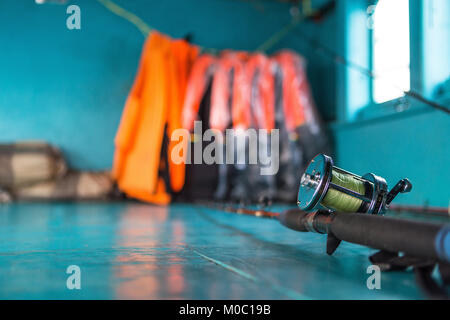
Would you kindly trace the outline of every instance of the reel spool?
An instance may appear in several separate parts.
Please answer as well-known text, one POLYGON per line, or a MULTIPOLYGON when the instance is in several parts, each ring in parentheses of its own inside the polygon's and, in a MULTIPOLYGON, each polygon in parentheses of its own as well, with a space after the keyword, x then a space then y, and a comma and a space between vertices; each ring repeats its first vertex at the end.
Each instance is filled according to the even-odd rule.
POLYGON ((396 197, 398 193, 403 193, 411 191, 412 185, 408 179, 400 180, 392 190, 388 193, 388 187, 385 179, 371 173, 366 174, 362 177, 334 166, 332 158, 323 154, 319 154, 311 161, 301 179, 299 190, 297 203, 300 209, 308 212, 315 211, 320 209, 329 211, 369 213, 370 214, 383 214, 387 209, 391 201, 396 197))

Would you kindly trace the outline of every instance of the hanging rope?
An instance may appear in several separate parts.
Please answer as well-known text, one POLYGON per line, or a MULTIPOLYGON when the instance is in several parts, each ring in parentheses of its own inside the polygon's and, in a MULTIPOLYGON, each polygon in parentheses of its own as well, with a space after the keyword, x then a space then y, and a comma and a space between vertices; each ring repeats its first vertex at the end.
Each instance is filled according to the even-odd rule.
MULTIPOLYGON (((107 9, 113 13, 125 19, 131 23, 136 26, 145 37, 154 29, 147 24, 140 18, 134 14, 116 4, 116 3, 110 0, 96 0, 101 4, 107 9)), ((268 50, 274 46, 284 38, 298 23, 306 18, 314 16, 316 12, 309 7, 311 6, 306 6, 306 10, 308 13, 308 15, 304 15, 293 19, 292 21, 261 44, 256 50, 264 52, 268 50)), ((220 51, 220 50, 213 48, 205 48, 199 45, 199 48, 206 52, 212 53, 216 53, 220 51)), ((303 1, 307 2, 310 0, 305 0, 303 1)))
POLYGON ((117 5, 117 4, 110 0, 96 0, 101 4, 107 9, 113 13, 127 20, 138 28, 145 37, 154 29, 148 25, 140 18, 134 14, 117 5))
POLYGON ((304 20, 304 17, 300 17, 302 18, 295 19, 273 35, 258 47, 257 47, 256 51, 266 52, 267 51, 274 46, 284 38, 290 31, 296 27, 299 22, 304 20))
MULTIPOLYGON (((300 22, 310 18, 317 18, 317 15, 321 15, 322 11, 326 13, 333 8, 334 2, 332 1, 321 9, 316 10, 312 9, 309 0, 303 0, 302 14, 292 20, 292 21, 270 37, 259 46, 255 50, 265 52, 277 44, 293 30, 295 35, 306 44, 312 47, 316 51, 324 53, 331 58, 335 64, 342 64, 361 73, 361 74, 373 79, 379 79, 379 76, 375 74, 370 70, 353 62, 338 54, 318 41, 307 36, 295 28, 300 22)), ((127 20, 138 28, 145 37, 154 29, 148 25, 139 17, 116 4, 110 0, 96 0, 100 3, 107 9, 113 13, 127 20)), ((425 97, 421 94, 412 90, 404 91, 395 84, 389 82, 383 79, 384 83, 398 90, 407 96, 433 108, 444 112, 450 115, 450 108, 440 104, 425 97)), ((204 48, 199 46, 203 51, 211 53, 216 53, 220 50, 212 48, 204 48)))

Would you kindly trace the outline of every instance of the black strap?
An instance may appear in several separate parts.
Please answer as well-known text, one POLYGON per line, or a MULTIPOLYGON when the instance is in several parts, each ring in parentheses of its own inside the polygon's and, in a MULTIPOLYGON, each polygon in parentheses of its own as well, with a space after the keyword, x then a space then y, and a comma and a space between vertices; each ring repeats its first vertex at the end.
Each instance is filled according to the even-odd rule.
POLYGON ((450 292, 448 288, 449 282, 440 284, 431 276, 435 268, 435 265, 426 266, 416 267, 414 269, 416 277, 416 280, 419 286, 430 299, 446 300, 450 300, 450 292))
POLYGON ((396 271, 405 270, 411 267, 414 269, 416 280, 422 291, 431 299, 450 299, 450 265, 448 264, 429 259, 420 258, 406 255, 400 256, 398 253, 385 251, 382 250, 370 256, 369 260, 374 264, 379 266, 382 271, 396 271), (441 281, 443 283, 440 283, 434 279, 432 274, 438 264, 441 281))

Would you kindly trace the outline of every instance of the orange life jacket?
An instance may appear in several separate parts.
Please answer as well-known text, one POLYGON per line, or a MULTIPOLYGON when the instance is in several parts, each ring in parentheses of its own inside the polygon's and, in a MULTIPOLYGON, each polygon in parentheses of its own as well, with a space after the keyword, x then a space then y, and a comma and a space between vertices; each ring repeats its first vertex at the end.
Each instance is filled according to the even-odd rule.
POLYGON ((269 131, 275 128, 275 92, 274 75, 272 71, 272 64, 269 58, 262 54, 255 54, 250 57, 246 64, 246 71, 250 88, 249 96, 251 109, 253 127, 260 129, 266 129, 269 131))
MULTIPOLYGON (((138 71, 134 84, 127 99, 115 141, 116 150, 114 155, 113 176, 117 182, 119 189, 131 197, 141 200, 158 204, 166 204, 170 202, 170 196, 167 192, 163 178, 159 174, 164 165, 161 161, 161 151, 166 125, 169 134, 181 126, 180 114, 181 104, 184 98, 184 93, 189 67, 197 53, 197 49, 180 40, 173 41, 168 37, 156 32, 152 32, 146 41, 144 46, 138 71)), ((169 145, 169 169, 171 187, 175 190, 180 190, 184 181, 184 168, 170 162, 170 155, 171 145, 169 145)))
POLYGON ((217 59, 208 54, 203 54, 197 58, 192 67, 188 80, 184 102, 182 110, 182 127, 190 131, 193 131, 194 122, 197 118, 201 101, 205 93, 208 82, 214 71, 216 60, 217 59))
POLYGON ((283 82, 282 86, 283 108, 285 121, 288 131, 293 131, 298 127, 302 126, 307 121, 305 113, 306 108, 310 108, 309 103, 309 88, 303 67, 304 63, 303 59, 297 54, 287 50, 283 50, 275 55, 274 60, 279 66, 282 72, 283 82))
POLYGON ((232 124, 234 129, 241 129, 245 130, 251 127, 251 109, 250 105, 251 95, 251 78, 246 69, 246 64, 240 59, 233 65, 233 77, 231 109, 232 124))
POLYGON ((248 56, 243 52, 237 52, 225 51, 218 62, 214 75, 213 80, 211 96, 211 107, 209 123, 210 128, 218 130, 222 132, 232 124, 235 128, 240 126, 241 123, 247 126, 249 118, 245 113, 248 107, 240 105, 240 109, 233 109, 233 105, 238 106, 234 100, 242 100, 242 97, 237 98, 233 98, 238 90, 236 89, 240 83, 239 79, 245 78, 244 69, 244 64, 243 60, 248 56))
POLYGON ((187 141, 177 141, 170 139, 174 131, 182 127, 182 123, 181 119, 187 84, 189 73, 194 61, 198 54, 198 48, 183 40, 173 40, 172 45, 170 64, 169 77, 170 75, 170 88, 168 115, 168 121, 167 132, 169 139, 168 152, 169 174, 171 190, 178 193, 183 188, 185 180, 185 163, 176 163, 172 160, 171 155, 174 148, 178 143, 187 143, 187 141))

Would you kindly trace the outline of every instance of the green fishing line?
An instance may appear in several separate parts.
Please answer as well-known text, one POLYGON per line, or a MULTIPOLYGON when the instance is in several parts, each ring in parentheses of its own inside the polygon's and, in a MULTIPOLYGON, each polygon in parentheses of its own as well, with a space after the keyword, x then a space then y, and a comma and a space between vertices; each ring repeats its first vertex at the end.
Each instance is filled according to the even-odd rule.
MULTIPOLYGON (((330 187, 326 195, 322 201, 322 205, 326 207, 331 208, 337 211, 344 212, 357 212, 360 207, 362 203, 362 200, 334 189, 330 185, 330 187)), ((365 187, 363 182, 350 175, 344 174, 333 170, 331 182, 335 184, 363 195, 365 194, 365 187)))

